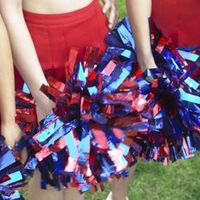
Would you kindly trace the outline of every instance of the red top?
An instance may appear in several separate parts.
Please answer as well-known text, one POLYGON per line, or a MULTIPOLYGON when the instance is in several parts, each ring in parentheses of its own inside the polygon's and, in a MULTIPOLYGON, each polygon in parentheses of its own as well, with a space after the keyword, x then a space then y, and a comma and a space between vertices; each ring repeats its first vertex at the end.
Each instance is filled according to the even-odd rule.
POLYGON ((152 13, 152 17, 154 22, 164 35, 172 37, 172 38, 177 44, 179 47, 185 46, 200 45, 200 0, 153 0, 152 13))

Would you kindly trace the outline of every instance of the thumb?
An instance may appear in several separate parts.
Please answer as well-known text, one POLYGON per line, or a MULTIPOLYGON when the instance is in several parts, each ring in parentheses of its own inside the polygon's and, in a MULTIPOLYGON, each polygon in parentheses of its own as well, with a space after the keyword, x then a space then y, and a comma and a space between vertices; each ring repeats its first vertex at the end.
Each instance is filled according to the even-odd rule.
POLYGON ((105 3, 103 7, 103 13, 109 12, 107 11, 111 8, 111 4, 109 0, 104 0, 105 3))

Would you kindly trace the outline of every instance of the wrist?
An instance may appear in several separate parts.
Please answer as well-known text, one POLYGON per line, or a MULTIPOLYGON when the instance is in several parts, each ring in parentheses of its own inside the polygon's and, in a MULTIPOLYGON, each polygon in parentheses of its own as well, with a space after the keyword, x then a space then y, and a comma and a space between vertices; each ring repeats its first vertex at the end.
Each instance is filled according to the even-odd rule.
POLYGON ((2 121, 1 119, 1 136, 2 134, 5 138, 11 133, 8 133, 7 129, 8 131, 10 127, 16 126, 16 122, 14 121, 8 121, 10 122, 6 121, 2 121))
POLYGON ((10 115, 12 116, 7 115, 9 116, 1 117, 1 126, 5 126, 11 124, 15 124, 16 123, 15 119, 15 115, 10 115))
MULTIPOLYGON (((43 99, 47 99, 48 98, 40 89, 42 85, 39 87, 39 88, 31 90, 31 94, 35 101, 42 101, 43 99)), ((49 84, 44 84, 47 85, 49 84)))
POLYGON ((157 68, 157 65, 156 64, 153 56, 152 53, 148 53, 150 54, 138 54, 137 57, 138 63, 141 68, 143 71, 147 69, 147 68, 149 69, 153 68, 157 68))
POLYGON ((49 104, 49 103, 51 100, 41 91, 38 92, 33 95, 33 99, 34 98, 36 104, 49 104))
POLYGON ((46 79, 39 82, 38 80, 38 82, 33 84, 29 86, 31 93, 31 94, 35 100, 40 98, 44 96, 44 94, 41 90, 42 85, 47 85, 47 86, 49 85, 46 79))

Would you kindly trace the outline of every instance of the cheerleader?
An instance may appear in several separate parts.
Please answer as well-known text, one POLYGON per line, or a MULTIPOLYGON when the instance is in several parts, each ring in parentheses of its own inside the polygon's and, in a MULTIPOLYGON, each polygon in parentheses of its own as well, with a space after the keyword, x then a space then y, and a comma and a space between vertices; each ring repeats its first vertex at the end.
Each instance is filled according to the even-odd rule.
MULTIPOLYGON (((36 102, 38 120, 40 120, 46 116, 52 109, 53 105, 51 102, 40 90, 41 85, 44 84, 48 85, 46 77, 51 76, 61 81, 65 80, 64 66, 67 59, 71 47, 76 47, 79 51, 79 56, 81 59, 81 51, 87 46, 97 47, 102 54, 106 47, 104 42, 104 38, 108 32, 109 28, 113 27, 115 23, 117 14, 116 9, 116 0, 103 0, 103 9, 97 0, 85 0, 81 1, 67 0, 60 0, 59 3, 51 0, 0 0, 1 13, 7 26, 10 38, 16 67, 23 79, 27 84, 36 102), (110 12, 109 19, 107 19, 105 13, 110 12)), ((40 190, 39 185, 40 179, 37 171, 36 174, 30 184, 29 195, 28 200, 43 199, 82 199, 83 197, 74 189, 65 190, 60 192, 57 191, 52 188, 48 188, 48 190, 40 190)), ((17 89, 21 89, 24 81, 16 74, 16 85, 17 89)))
MULTIPOLYGON (((200 46, 200 27, 199 29, 200 17, 199 12, 200 8, 200 4, 199 0, 178 0, 174 1, 166 0, 126 0, 128 15, 132 26, 132 30, 134 35, 136 47, 137 55, 137 60, 142 71, 149 69, 157 68, 151 49, 150 38, 150 31, 149 20, 150 18, 162 33, 164 35, 170 37, 177 46, 181 48, 190 47, 190 49, 195 49, 195 47, 200 46)), ((128 189, 128 181, 127 179, 126 184, 122 184, 120 181, 115 183, 111 190, 114 191, 110 193, 107 200, 119 200, 126 199, 126 193, 128 189), (116 190, 120 190, 121 196, 114 195, 116 190)))

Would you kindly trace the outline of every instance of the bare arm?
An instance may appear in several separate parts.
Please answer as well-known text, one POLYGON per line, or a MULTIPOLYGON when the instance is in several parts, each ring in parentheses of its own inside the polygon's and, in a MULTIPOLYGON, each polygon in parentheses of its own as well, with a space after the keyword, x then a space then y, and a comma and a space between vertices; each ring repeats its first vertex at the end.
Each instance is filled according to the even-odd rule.
POLYGON ((0 49, 0 99, 1 122, 11 121, 15 121, 15 108, 14 89, 14 83, 13 66, 12 57, 10 49, 9 42, 6 29, 4 25, 1 16, 0 18, 0 42, 1 40, 0 49))
POLYGON ((0 0, 0 11, 7 27, 11 43, 12 50, 15 64, 19 72, 29 87, 33 96, 36 101, 38 113, 38 118, 40 119, 42 118, 51 111, 52 106, 47 97, 41 92, 40 93, 40 88, 43 83, 47 85, 47 81, 45 77, 40 64, 30 35, 28 29, 24 20, 22 9, 22 0, 0 0))
POLYGON ((31 89, 33 95, 37 95, 37 90, 38 92, 40 87, 43 83, 47 84, 47 83, 41 68, 36 52, 30 35, 24 20, 22 10, 22 0, 0 0, 0 10, 3 18, 8 30, 14 57, 14 63, 15 63, 18 70, 23 78, 30 88, 30 91, 31 89))
POLYGON ((1 127, 2 135, 4 135, 8 144, 12 147, 14 146, 15 141, 19 139, 20 135, 20 131, 18 127, 15 122, 15 117, 16 113, 15 102, 14 80, 13 64, 9 41, 8 37, 7 32, 2 19, 0 15, 0 42, 1 40, 0 49, 0 103, 1 123, 1 127))
POLYGON ((151 14, 152 0, 126 0, 127 7, 128 13, 131 23, 136 42, 136 47, 138 60, 140 67, 144 70, 147 68, 156 68, 156 66, 152 53, 150 43, 150 36, 149 23, 148 21, 151 14))

